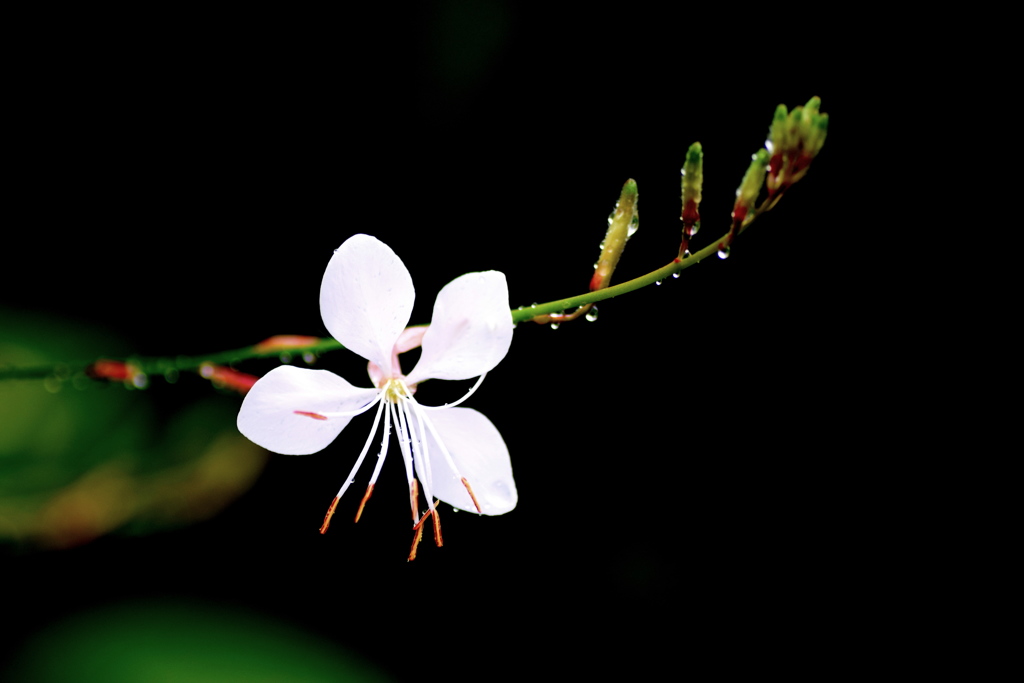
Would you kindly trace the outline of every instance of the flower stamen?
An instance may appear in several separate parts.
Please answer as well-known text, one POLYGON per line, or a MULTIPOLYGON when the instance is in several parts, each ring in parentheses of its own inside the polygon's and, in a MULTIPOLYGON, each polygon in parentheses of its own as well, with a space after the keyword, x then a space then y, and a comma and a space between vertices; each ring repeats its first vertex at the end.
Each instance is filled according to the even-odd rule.
POLYGON ((412 518, 415 526, 417 519, 417 505, 419 493, 418 482, 415 478, 413 478, 410 487, 410 496, 413 513, 412 518))
MULTIPOLYGON (((325 534, 329 526, 330 520, 333 515, 338 502, 347 489, 354 481, 354 477, 368 452, 371 443, 379 425, 384 406, 384 402, 380 400, 378 409, 369 435, 356 461, 345 482, 332 502, 324 521, 320 529, 320 534, 325 534)), ((388 425, 386 421, 384 432, 385 434, 385 446, 388 439, 388 425)), ((362 509, 362 505, 369 496, 367 495, 364 499, 360 507, 360 514, 362 509)), ((370 488, 372 488, 373 482, 371 481, 370 488)))
MULTIPOLYGON (((450 453, 444 444, 432 422, 423 415, 423 422, 430 431, 452 471, 460 478, 471 498, 479 514, 483 514, 481 507, 467 479, 461 473, 455 463, 450 453)), ((427 407, 421 405, 414 400, 411 400, 414 409, 427 409, 427 407)), ((422 413, 417 414, 422 416, 422 413)))
POLYGON ((478 512, 482 514, 482 510, 480 505, 471 486, 468 481, 465 477, 461 477, 461 480, 464 486, 467 490, 478 512))
POLYGON ((422 526, 416 527, 414 537, 411 548, 410 552, 407 558, 407 561, 413 561, 416 557, 417 549, 419 544, 422 539, 422 526))
POLYGON ((472 396, 482 383, 487 374, 486 372, 479 376, 477 380, 467 393, 453 403, 448 403, 438 406, 426 406, 416 403, 425 410, 441 410, 457 406, 472 396))
POLYGON ((337 505, 341 497, 336 496, 333 500, 325 516, 323 523, 319 530, 321 534, 325 534, 329 527, 330 521, 335 511, 337 505))
POLYGON ((414 530, 421 530, 424 523, 429 516, 432 520, 435 543, 438 547, 443 547, 443 539, 441 533, 441 528, 439 518, 439 510, 436 506, 441 502, 435 498, 432 508, 428 509, 414 526, 414 530))
POLYGON ((358 523, 362 513, 365 505, 371 496, 374 488, 374 484, 369 484, 365 493, 360 503, 355 516, 354 523, 358 523))

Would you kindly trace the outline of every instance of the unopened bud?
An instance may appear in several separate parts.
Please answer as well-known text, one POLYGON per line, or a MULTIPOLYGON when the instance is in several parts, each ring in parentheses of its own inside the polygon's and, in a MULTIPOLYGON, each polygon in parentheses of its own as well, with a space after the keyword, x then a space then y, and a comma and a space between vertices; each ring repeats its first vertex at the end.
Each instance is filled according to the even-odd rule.
POLYGON ((752 156, 752 160, 736 193, 736 201, 732 214, 734 225, 741 224, 745 217, 754 206, 761 188, 764 183, 769 159, 766 149, 760 149, 752 156))
POLYGON ((275 335, 253 346, 254 350, 261 352, 268 351, 288 350, 306 347, 314 345, 320 342, 319 338, 311 336, 291 335, 275 335))
POLYGON ((215 386, 232 390, 245 395, 259 378, 253 375, 241 372, 228 367, 216 365, 209 363, 205 363, 200 366, 199 374, 203 377, 212 381, 215 386))
POLYGON ((784 105, 779 105, 775 113, 766 145, 771 154, 771 159, 767 182, 769 197, 773 197, 801 179, 806 173, 812 161, 822 148, 827 134, 828 122, 828 115, 820 113, 820 98, 814 96, 803 106, 796 107, 789 113, 784 105))
POLYGON ((684 245, 699 229, 700 219, 698 208, 702 198, 703 164, 703 157, 702 148, 700 142, 695 142, 688 149, 685 162, 681 171, 682 203, 681 221, 683 222, 683 237, 684 245))
POLYGON ((101 379, 111 381, 117 381, 136 388, 145 388, 148 383, 147 375, 134 365, 127 362, 116 360, 101 359, 96 361, 88 366, 85 371, 88 376, 94 379, 101 379))
POLYGON ((601 244, 601 253, 598 261, 595 265, 595 271, 590 284, 590 290, 594 291, 608 287, 615 268, 624 249, 626 242, 636 231, 639 225, 637 183, 630 178, 623 186, 620 197, 608 219, 608 229, 604 240, 601 244))

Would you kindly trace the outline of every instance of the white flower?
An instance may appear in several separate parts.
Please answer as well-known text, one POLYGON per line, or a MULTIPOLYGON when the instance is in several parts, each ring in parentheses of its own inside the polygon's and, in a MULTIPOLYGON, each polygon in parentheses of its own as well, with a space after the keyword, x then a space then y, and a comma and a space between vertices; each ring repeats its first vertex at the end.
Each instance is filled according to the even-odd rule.
POLYGON ((335 508, 367 454, 383 415, 384 433, 382 446, 356 521, 372 491, 388 449, 390 428, 394 425, 408 480, 414 523, 418 516, 418 478, 429 509, 416 528, 431 514, 439 535, 434 497, 457 508, 498 516, 515 508, 517 497, 508 451, 497 429, 487 418, 472 409, 455 407, 476 390, 485 375, 507 354, 513 330, 505 275, 495 271, 465 274, 446 285, 437 296, 430 327, 405 330, 416 298, 410 274, 398 256, 385 244, 368 235, 355 235, 341 245, 327 266, 320 292, 321 313, 327 330, 347 348, 367 359, 375 388, 358 388, 329 371, 280 366, 261 378, 246 395, 236 422, 241 433, 262 447, 283 454, 299 455, 317 452, 329 445, 355 415, 377 408, 371 432, 353 468, 331 506, 321 531, 325 531, 335 508), (425 407, 412 398, 418 384, 427 379, 463 380, 480 376, 479 380, 464 397, 452 405, 425 407), (397 355, 418 345, 419 337, 423 341, 420 361, 408 376, 402 375, 397 355))

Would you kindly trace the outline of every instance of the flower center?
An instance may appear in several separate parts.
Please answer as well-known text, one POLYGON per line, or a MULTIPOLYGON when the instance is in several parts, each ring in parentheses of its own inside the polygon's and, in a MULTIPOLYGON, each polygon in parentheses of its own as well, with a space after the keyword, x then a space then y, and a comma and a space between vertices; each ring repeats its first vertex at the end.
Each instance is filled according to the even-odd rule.
POLYGON ((411 397, 411 392, 402 379, 388 379, 381 388, 381 393, 383 397, 391 402, 396 404, 401 400, 405 398, 411 397))

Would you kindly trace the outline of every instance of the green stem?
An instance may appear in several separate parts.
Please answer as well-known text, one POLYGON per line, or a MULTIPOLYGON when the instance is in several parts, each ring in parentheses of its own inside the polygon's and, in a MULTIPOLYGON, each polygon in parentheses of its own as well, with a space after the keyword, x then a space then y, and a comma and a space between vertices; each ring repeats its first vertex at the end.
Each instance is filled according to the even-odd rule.
MULTIPOLYGON (((649 273, 617 285, 575 296, 511 310, 513 323, 524 322, 538 316, 556 314, 569 309, 609 299, 661 281, 694 265, 711 255, 717 253, 719 245, 729 237, 727 233, 706 247, 681 260, 677 259, 649 273)), ((322 339, 314 344, 269 350, 253 346, 201 356, 165 358, 150 358, 132 357, 124 359, 146 374, 159 375, 174 371, 181 372, 198 371, 203 364, 228 365, 255 358, 278 357, 285 354, 300 355, 307 353, 319 354, 345 348, 335 339, 322 339)), ((84 361, 24 368, 0 368, 0 380, 13 379, 38 379, 52 376, 69 377, 74 374, 84 372, 93 361, 84 361)), ((767 208, 765 203, 754 213, 755 217, 767 208)), ((750 224, 749 219, 742 227, 740 232, 750 224)))

